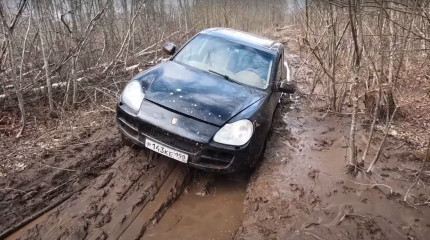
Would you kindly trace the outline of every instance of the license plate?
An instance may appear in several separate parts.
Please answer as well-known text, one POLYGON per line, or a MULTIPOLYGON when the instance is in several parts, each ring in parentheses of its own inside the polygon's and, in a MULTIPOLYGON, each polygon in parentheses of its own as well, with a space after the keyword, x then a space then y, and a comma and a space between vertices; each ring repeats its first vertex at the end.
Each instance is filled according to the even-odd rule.
POLYGON ((188 155, 172 149, 163 145, 153 141, 149 139, 146 139, 145 144, 145 146, 149 149, 166 156, 182 162, 187 163, 188 159, 188 155))

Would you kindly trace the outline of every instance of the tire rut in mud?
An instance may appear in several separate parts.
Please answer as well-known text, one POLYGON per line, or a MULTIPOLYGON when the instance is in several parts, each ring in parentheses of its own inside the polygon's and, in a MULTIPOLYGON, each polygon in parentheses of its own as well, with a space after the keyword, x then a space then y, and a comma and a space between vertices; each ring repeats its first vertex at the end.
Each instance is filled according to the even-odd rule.
MULTIPOLYGON (((186 166, 156 154, 150 154, 146 151, 124 148, 115 155, 117 160, 109 169, 89 183, 85 189, 78 193, 46 215, 35 225, 28 230, 24 228, 25 233, 21 235, 21 239, 119 239, 124 233, 127 237, 121 239, 137 238, 143 234, 145 229, 160 218, 170 205, 182 191, 190 172, 186 166)), ((16 235, 8 239, 16 239, 16 235)))
POLYGON ((135 219, 125 230, 121 235, 119 239, 137 239, 141 238, 148 228, 152 225, 157 223, 168 209, 170 206, 181 194, 184 188, 187 184, 189 177, 188 173, 189 169, 185 166, 181 164, 178 164, 165 182, 161 187, 158 192, 155 196, 153 200, 146 205, 138 214, 135 219))
MULTIPOLYGON (((72 145, 57 149, 44 150, 28 165, 24 171, 11 174, 0 180, 0 186, 7 182, 11 189, 3 191, 0 197, 0 213, 3 217, 0 220, 0 231, 5 234, 25 222, 26 217, 37 215, 42 209, 48 209, 56 202, 69 196, 74 194, 87 185, 94 179, 105 172, 116 160, 116 155, 124 150, 110 130, 109 130, 107 136, 102 138, 95 144, 72 145), (18 191, 13 189, 23 189, 18 191)), ((4 235, 0 235, 0 240, 3 236, 4 235)))
MULTIPOLYGON (((27 176, 36 177, 33 186, 48 181, 51 183, 38 194, 45 196, 49 194, 50 198, 45 198, 46 202, 39 203, 39 207, 27 213, 23 213, 25 217, 31 215, 65 196, 70 196, 63 202, 45 211, 39 216, 26 225, 24 225, 6 239, 89 239, 93 240, 110 239, 143 239, 154 233, 149 231, 163 229, 170 224, 169 220, 164 219, 164 223, 158 224, 165 213, 175 212, 173 203, 181 196, 182 202, 178 205, 195 209, 184 215, 180 224, 193 224, 195 218, 205 215, 205 219, 192 226, 194 234, 198 234, 202 226, 210 226, 213 216, 228 218, 227 222, 218 225, 208 236, 224 231, 221 236, 230 238, 231 233, 234 229, 238 221, 242 206, 246 183, 237 184, 227 179, 225 175, 219 176, 191 169, 186 165, 147 150, 127 147, 123 147, 119 140, 118 135, 114 129, 108 129, 100 135, 97 141, 87 140, 88 144, 67 147, 62 150, 62 155, 58 152, 48 153, 45 162, 58 167, 47 174, 46 170, 38 171, 32 167, 28 168, 27 176), (54 165, 54 161, 59 158, 63 160, 62 164, 54 165), (194 208, 195 204, 203 202, 200 207, 194 208), (235 203, 225 206, 226 201, 235 203), (66 171, 59 168, 70 169, 75 171, 66 171)), ((173 227, 172 233, 181 232, 173 227)))

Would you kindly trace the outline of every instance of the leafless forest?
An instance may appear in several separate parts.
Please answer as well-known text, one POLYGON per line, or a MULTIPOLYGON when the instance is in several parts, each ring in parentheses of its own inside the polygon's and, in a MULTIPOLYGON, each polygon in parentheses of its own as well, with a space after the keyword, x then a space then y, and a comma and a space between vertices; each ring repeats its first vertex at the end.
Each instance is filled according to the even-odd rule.
MULTIPOLYGON (((351 133, 348 137, 349 147, 349 166, 359 166, 367 156, 367 150, 358 157, 355 144, 355 134, 358 120, 363 119, 369 122, 370 129, 368 138, 372 139, 373 133, 378 127, 388 135, 392 130, 393 120, 411 129, 406 137, 423 149, 429 121, 428 109, 429 75, 429 41, 430 1, 422 1, 350 0, 346 1, 226 0, 175 0, 117 1, 113 0, 85 1, 64 0, 48 1, 22 0, 18 1, 2 0, 0 7, 3 39, 1 44, 0 61, 1 80, 0 101, 1 106, 0 125, 3 136, 20 136, 25 132, 25 127, 37 125, 38 112, 54 118, 61 117, 62 113, 87 105, 110 111, 124 83, 136 72, 160 62, 163 58, 159 45, 167 40, 181 44, 201 29, 218 26, 228 27, 271 36, 284 29, 293 29, 295 34, 286 37, 299 43, 302 65, 311 68, 314 72, 309 76, 312 86, 308 95, 312 100, 324 100, 327 113, 351 115, 351 133)), ((368 168, 370 172, 384 147, 385 140, 380 143, 380 150, 368 168)))
POLYGON ((90 1, 61 0, 57 1, 14 0, 8 1, 1 1, 0 11, 2 26, 2 41, 0 59, 1 67, 0 98, 2 113, 0 122, 20 128, 20 131, 7 131, 11 134, 19 136, 23 133, 27 125, 36 124, 30 111, 34 108, 43 112, 47 109, 51 117, 57 117, 72 106, 82 105, 88 103, 104 103, 115 100, 124 83, 133 75, 135 70, 153 65, 161 60, 160 44, 167 40, 182 43, 201 29, 217 26, 224 26, 254 32, 262 32, 285 22, 286 15, 283 9, 289 5, 283 0, 261 1, 242 1, 172 0, 119 1, 112 0, 90 1), (16 119, 21 119, 19 124, 16 119))
POLYGON ((236 239, 383 239, 426 239, 430 232, 429 212, 430 156, 430 0, 264 0, 0 0, 0 216, 0 239, 15 233, 21 234, 20 239, 54 239, 65 237, 80 239, 134 239, 160 234, 189 239, 202 230, 236 239), (124 86, 134 75, 167 59, 160 47, 168 40, 180 46, 199 31, 211 27, 228 27, 268 37, 284 44, 293 79, 298 85, 297 94, 279 104, 263 160, 248 180, 241 185, 217 176, 199 172, 182 164, 144 150, 123 146, 114 121, 116 103, 124 86), (190 199, 181 201, 180 211, 173 204, 184 196, 190 199), (162 223, 164 213, 168 218, 167 223, 162 223))
POLYGON ((349 150, 348 165, 353 167, 364 164, 374 132, 378 126, 385 134, 383 140, 377 143, 379 149, 366 170, 370 172, 379 158, 389 133, 399 137, 397 130, 408 130, 403 136, 409 140, 411 144, 420 148, 426 148, 429 121, 428 90, 430 85, 429 66, 429 33, 430 10, 429 1, 394 1, 378 0, 372 1, 350 0, 348 1, 307 1, 304 8, 300 10, 300 17, 294 22, 302 29, 300 41, 303 64, 313 68, 311 94, 314 99, 319 99, 325 102, 327 113, 351 115, 351 130, 348 139, 349 150), (369 126, 368 143, 365 151, 358 157, 355 143, 358 120, 367 121, 369 126), (398 129, 392 129, 395 121, 398 129))

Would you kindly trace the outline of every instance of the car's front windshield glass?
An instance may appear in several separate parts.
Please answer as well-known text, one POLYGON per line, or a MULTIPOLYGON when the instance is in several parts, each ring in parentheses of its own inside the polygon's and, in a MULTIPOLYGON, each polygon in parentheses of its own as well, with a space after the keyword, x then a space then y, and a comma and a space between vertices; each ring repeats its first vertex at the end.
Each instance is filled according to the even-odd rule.
POLYGON ((173 61, 194 67, 204 71, 215 73, 225 76, 229 79, 242 84, 255 87, 265 90, 268 86, 274 59, 274 55, 245 45, 236 43, 222 38, 200 34, 188 43, 176 56, 173 61))

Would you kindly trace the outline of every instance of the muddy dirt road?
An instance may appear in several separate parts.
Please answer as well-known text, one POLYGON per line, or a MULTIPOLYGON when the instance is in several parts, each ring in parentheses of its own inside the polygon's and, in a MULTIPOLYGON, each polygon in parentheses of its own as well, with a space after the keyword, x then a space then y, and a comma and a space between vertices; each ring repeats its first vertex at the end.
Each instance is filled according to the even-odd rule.
MULTIPOLYGON (((88 139, 89 144, 77 148, 67 147, 64 155, 54 154, 45 158, 45 168, 28 167, 17 176, 33 177, 32 181, 13 186, 13 188, 25 188, 36 189, 28 202, 25 194, 16 194, 12 190, 5 194, 3 204, 7 204, 19 214, 16 218, 2 218, 2 232, 14 233, 6 239, 173 239, 188 239, 192 236, 198 239, 202 236, 220 239, 231 239, 239 223, 246 189, 246 182, 229 181, 224 175, 216 175, 203 173, 193 170, 178 162, 160 155, 144 150, 122 146, 115 128, 111 126, 95 132, 88 139), (36 213, 42 213, 38 217, 18 229, 5 229, 36 213), (58 201, 65 201, 50 209, 40 211, 58 201), (44 197, 55 194, 49 201, 44 197)), ((9 214, 14 213, 9 209, 3 207, 2 212, 9 214)))
MULTIPOLYGON (((4 152, 1 161, 10 161, 6 173, 0 176, 0 232, 9 239, 99 239, 221 239, 429 239, 430 233, 429 202, 430 166, 424 168, 424 174, 417 186, 411 193, 407 203, 403 201, 404 194, 414 180, 422 158, 412 151, 413 147, 390 137, 382 158, 372 175, 365 175, 361 170, 357 176, 345 175, 346 137, 350 121, 347 115, 341 116, 329 115, 304 95, 298 94, 295 102, 282 104, 276 113, 265 157, 250 179, 244 182, 231 181, 224 175, 213 175, 193 170, 178 162, 147 151, 122 146, 110 113, 104 114, 107 124, 95 128, 89 120, 89 128, 68 128, 63 131, 49 129, 37 138, 19 142, 0 142, 0 150, 4 152)), ((309 72, 305 71, 294 76, 306 90, 309 72)), ((365 124, 361 124, 358 134, 361 138, 358 144, 360 153, 365 145, 365 124)), ((293 72, 302 65, 295 54, 289 54, 293 72)), ((382 137, 378 132, 368 159, 372 158, 382 137)), ((75 125, 82 125, 81 118, 75 125)))
POLYGON ((108 170, 95 179, 84 189, 76 194, 44 217, 45 219, 22 235, 20 239, 85 239, 118 239, 139 214, 139 230, 132 232, 127 232, 128 236, 138 236, 142 234, 144 229, 153 221, 157 221, 161 216, 163 212, 176 197, 180 194, 188 176, 189 169, 175 162, 159 156, 147 156, 147 152, 122 149, 117 152, 115 158, 119 159, 108 170), (150 211, 141 212, 140 210, 148 204, 152 207, 150 211), (159 201, 153 201, 156 195, 163 196, 159 201))
POLYGON ((197 239, 231 239, 238 225, 242 211, 246 188, 246 182, 236 182, 226 179, 225 176, 219 175, 215 176, 203 176, 189 185, 184 193, 169 209, 160 221, 152 228, 147 231, 142 239, 146 240, 159 239, 176 239, 180 240, 197 239))
POLYGON ((119 160, 112 165, 110 170, 98 177, 86 188, 56 208, 41 216, 7 238, 10 239, 159 239, 230 239, 235 231, 239 221, 246 188, 246 182, 234 182, 220 176, 206 175, 196 172, 191 173, 186 166, 156 154, 147 157, 143 151, 134 150, 136 155, 119 154, 119 160), (182 197, 172 205, 173 201, 182 193, 182 197))
POLYGON ((244 182, 238 183, 214 176, 201 175, 197 171, 190 175, 190 170, 184 165, 156 154, 148 154, 144 151, 123 149, 117 153, 117 161, 104 173, 95 179, 84 189, 56 208, 27 225, 6 239, 63 239, 195 239, 199 239, 206 234, 208 239, 217 236, 218 239, 230 239, 237 226, 242 207, 246 186, 244 182), (183 191, 186 186, 184 194, 171 208, 173 202, 183 191), (217 227, 207 230, 208 225, 217 227), (162 217, 167 210, 166 216, 162 217), (189 183, 190 178, 194 180, 189 183))

